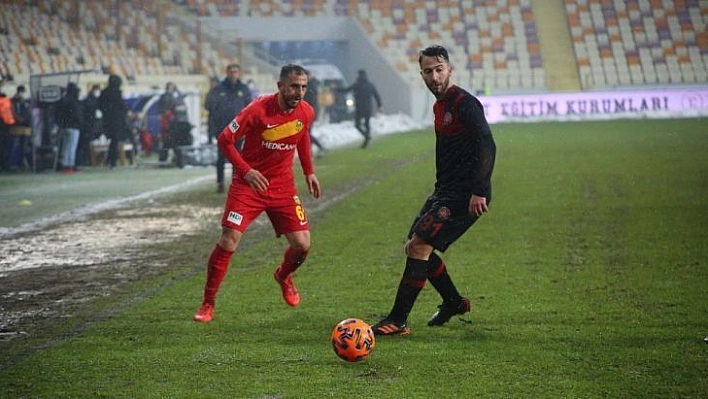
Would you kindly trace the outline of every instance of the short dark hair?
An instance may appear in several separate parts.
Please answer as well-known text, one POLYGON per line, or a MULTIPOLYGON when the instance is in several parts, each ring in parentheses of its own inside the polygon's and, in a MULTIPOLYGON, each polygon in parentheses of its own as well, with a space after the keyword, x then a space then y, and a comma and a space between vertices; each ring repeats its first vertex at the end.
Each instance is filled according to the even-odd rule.
POLYGON ((433 57, 439 60, 444 60, 444 62, 449 63, 449 55, 447 49, 440 45, 432 45, 419 52, 419 66, 422 62, 423 56, 428 57, 433 57))
POLYGON ((227 65, 226 70, 227 72, 233 69, 238 69, 240 72, 241 68, 240 65, 236 63, 232 63, 227 65))
POLYGON ((303 67, 299 65, 290 63, 290 64, 284 65, 281 69, 279 77, 280 81, 284 81, 290 74, 302 75, 303 74, 308 75, 307 70, 303 67))

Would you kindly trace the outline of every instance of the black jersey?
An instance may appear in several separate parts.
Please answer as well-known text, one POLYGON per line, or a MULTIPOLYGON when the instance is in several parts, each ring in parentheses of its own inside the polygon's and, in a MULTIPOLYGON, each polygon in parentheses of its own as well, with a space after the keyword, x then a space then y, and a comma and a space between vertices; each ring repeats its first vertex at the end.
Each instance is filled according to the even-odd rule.
POLYGON ((436 178, 435 191, 438 196, 469 196, 473 194, 491 199, 491 177, 495 161, 496 151, 496 146, 484 113, 483 107, 479 100, 468 92, 458 86, 452 85, 447 91, 442 99, 436 101, 433 108, 435 120, 436 146, 436 178))

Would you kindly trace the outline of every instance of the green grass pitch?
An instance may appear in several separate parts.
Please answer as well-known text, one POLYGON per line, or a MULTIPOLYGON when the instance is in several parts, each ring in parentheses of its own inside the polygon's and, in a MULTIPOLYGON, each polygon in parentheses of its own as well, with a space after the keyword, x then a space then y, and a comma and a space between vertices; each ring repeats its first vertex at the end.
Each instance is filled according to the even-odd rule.
MULTIPOLYGON (((473 299, 473 312, 435 329, 424 324, 440 302, 431 286, 423 290, 409 320, 412 336, 378 338, 373 354, 364 362, 348 364, 335 355, 328 342, 332 327, 343 318, 358 317, 373 323, 389 311, 403 267, 402 243, 413 217, 432 188, 434 176, 434 139, 430 130, 377 138, 370 149, 346 148, 328 153, 316 166, 325 196, 317 202, 307 201, 308 209, 341 193, 344 198, 311 215, 313 245, 308 261, 295 275, 303 300, 295 310, 284 305, 271 273, 281 258, 285 240, 275 240, 270 232, 247 234, 219 294, 215 322, 205 325, 190 321, 201 299, 204 276, 202 267, 219 233, 216 229, 153 249, 160 253, 179 253, 171 274, 137 284, 131 293, 90 305, 96 319, 71 334, 65 334, 0 371, 0 397, 281 398, 320 397, 408 397, 425 398, 524 397, 705 397, 708 387, 708 300, 708 119, 493 125, 498 150, 490 212, 442 256, 460 291, 473 299)), ((171 198, 175 202, 210 201, 211 186, 171 198)))

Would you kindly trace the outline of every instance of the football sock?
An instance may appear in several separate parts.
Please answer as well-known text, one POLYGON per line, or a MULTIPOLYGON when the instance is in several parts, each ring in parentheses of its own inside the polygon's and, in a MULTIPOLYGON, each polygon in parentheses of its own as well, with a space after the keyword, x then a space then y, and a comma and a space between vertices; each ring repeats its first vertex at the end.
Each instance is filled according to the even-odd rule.
POLYGON ((229 262, 234 252, 225 250, 217 244, 211 254, 208 262, 207 271, 207 280, 205 285, 203 302, 207 303, 214 304, 219 287, 227 272, 229 266, 229 262))
POLYGON ((409 258, 406 259, 406 265, 400 282, 392 310, 389 315, 389 319, 400 325, 405 324, 416 300, 420 292, 426 283, 427 273, 427 261, 423 260, 409 258))
POLYGON ((293 247, 288 247, 284 253, 283 260, 279 268, 278 277, 282 279, 286 278, 290 274, 296 270, 305 260, 309 251, 298 251, 292 248, 293 247))
POLYGON ((445 263, 434 251, 430 256, 427 265, 427 278, 440 295, 444 302, 453 302, 460 299, 460 295, 447 271, 445 263))

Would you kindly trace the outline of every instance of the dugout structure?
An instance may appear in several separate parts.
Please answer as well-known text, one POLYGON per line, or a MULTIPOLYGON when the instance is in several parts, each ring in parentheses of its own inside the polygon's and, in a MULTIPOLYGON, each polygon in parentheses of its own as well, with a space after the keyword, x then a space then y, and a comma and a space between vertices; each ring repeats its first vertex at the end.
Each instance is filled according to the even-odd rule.
POLYGON ((72 82, 78 85, 81 75, 91 73, 101 73, 93 68, 88 70, 77 70, 62 72, 30 75, 30 91, 32 115, 30 143, 30 152, 32 171, 37 173, 48 169, 56 170, 61 144, 61 136, 56 121, 56 104, 63 97, 68 83, 72 82))

